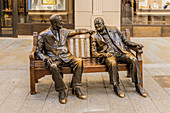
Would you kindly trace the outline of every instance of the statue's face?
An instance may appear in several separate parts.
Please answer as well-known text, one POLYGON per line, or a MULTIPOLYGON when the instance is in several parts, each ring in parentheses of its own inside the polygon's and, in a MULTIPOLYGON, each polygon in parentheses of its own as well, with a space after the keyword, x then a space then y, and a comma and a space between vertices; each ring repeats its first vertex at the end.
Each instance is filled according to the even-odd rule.
POLYGON ((99 19, 95 21, 95 27, 97 31, 103 31, 104 29, 104 22, 100 19, 99 19))
POLYGON ((52 21, 52 25, 53 29, 58 29, 62 28, 62 20, 61 16, 56 16, 52 21))

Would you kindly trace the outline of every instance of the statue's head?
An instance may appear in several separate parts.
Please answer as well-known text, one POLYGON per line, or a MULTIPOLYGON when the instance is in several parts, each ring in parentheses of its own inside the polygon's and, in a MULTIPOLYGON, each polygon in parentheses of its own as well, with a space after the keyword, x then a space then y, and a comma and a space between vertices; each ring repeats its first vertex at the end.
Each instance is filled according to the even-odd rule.
POLYGON ((50 18, 51 27, 56 30, 57 29, 61 29, 62 27, 62 19, 60 15, 52 15, 50 18))
POLYGON ((95 17, 94 24, 94 25, 97 31, 99 31, 99 32, 104 30, 105 24, 104 26, 104 21, 101 17, 97 17, 96 19, 95 17))

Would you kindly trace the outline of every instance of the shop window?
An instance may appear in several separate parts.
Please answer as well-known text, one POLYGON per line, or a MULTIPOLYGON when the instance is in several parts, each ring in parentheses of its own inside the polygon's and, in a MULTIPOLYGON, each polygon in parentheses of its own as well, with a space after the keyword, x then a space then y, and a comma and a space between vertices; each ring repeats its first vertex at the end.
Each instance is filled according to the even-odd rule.
POLYGON ((170 0, 122 0, 122 25, 170 25, 170 0))
POLYGON ((28 5, 29 3, 29 8, 27 9, 32 10, 65 10, 66 9, 65 6, 65 0, 29 0, 28 5))
POLYGON ((18 7, 19 23, 49 23, 49 19, 51 15, 57 14, 61 16, 63 20, 64 24, 73 24, 73 0, 18 0, 18 7))

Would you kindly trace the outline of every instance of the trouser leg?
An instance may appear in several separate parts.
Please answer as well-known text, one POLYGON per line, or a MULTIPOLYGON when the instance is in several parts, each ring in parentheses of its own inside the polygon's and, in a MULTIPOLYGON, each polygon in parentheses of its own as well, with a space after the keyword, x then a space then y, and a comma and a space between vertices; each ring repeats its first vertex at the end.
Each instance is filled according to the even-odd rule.
POLYGON ((71 60, 70 63, 69 62, 71 69, 72 67, 73 74, 71 83, 71 87, 74 88, 78 86, 82 86, 82 81, 81 83, 83 68, 83 60, 80 58, 75 58, 71 60))
POLYGON ((50 67, 50 70, 52 74, 52 78, 55 83, 55 89, 57 92, 64 91, 66 88, 65 84, 62 77, 63 74, 62 73, 57 66, 57 63, 53 63, 50 67))
POLYGON ((117 85, 119 85, 119 76, 118 71, 117 62, 115 57, 109 57, 111 58, 106 58, 105 62, 107 67, 108 67, 108 71, 110 79, 110 84, 117 85))
POLYGON ((140 67, 138 61, 136 57, 130 53, 126 54, 125 56, 118 58, 120 62, 127 63, 130 65, 130 70, 133 83, 134 81, 135 83, 136 84, 141 85, 143 81, 142 80, 141 76, 140 67))

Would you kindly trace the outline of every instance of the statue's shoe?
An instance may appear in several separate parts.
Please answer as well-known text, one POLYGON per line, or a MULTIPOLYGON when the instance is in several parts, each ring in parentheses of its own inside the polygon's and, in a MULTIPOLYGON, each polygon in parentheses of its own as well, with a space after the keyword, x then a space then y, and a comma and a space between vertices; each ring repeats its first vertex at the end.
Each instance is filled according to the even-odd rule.
POLYGON ((64 91, 60 91, 59 94, 59 102, 62 104, 66 104, 67 103, 67 99, 66 92, 64 91))
POLYGON ((123 98, 125 97, 124 93, 122 92, 119 86, 120 85, 115 85, 114 88, 115 93, 120 97, 123 98))
POLYGON ((135 85, 136 89, 136 90, 141 96, 146 97, 147 97, 147 93, 145 91, 141 86, 142 85, 135 85))
POLYGON ((72 90, 72 94, 75 95, 80 99, 86 99, 86 95, 84 95, 80 89, 81 88, 73 88, 72 90))

